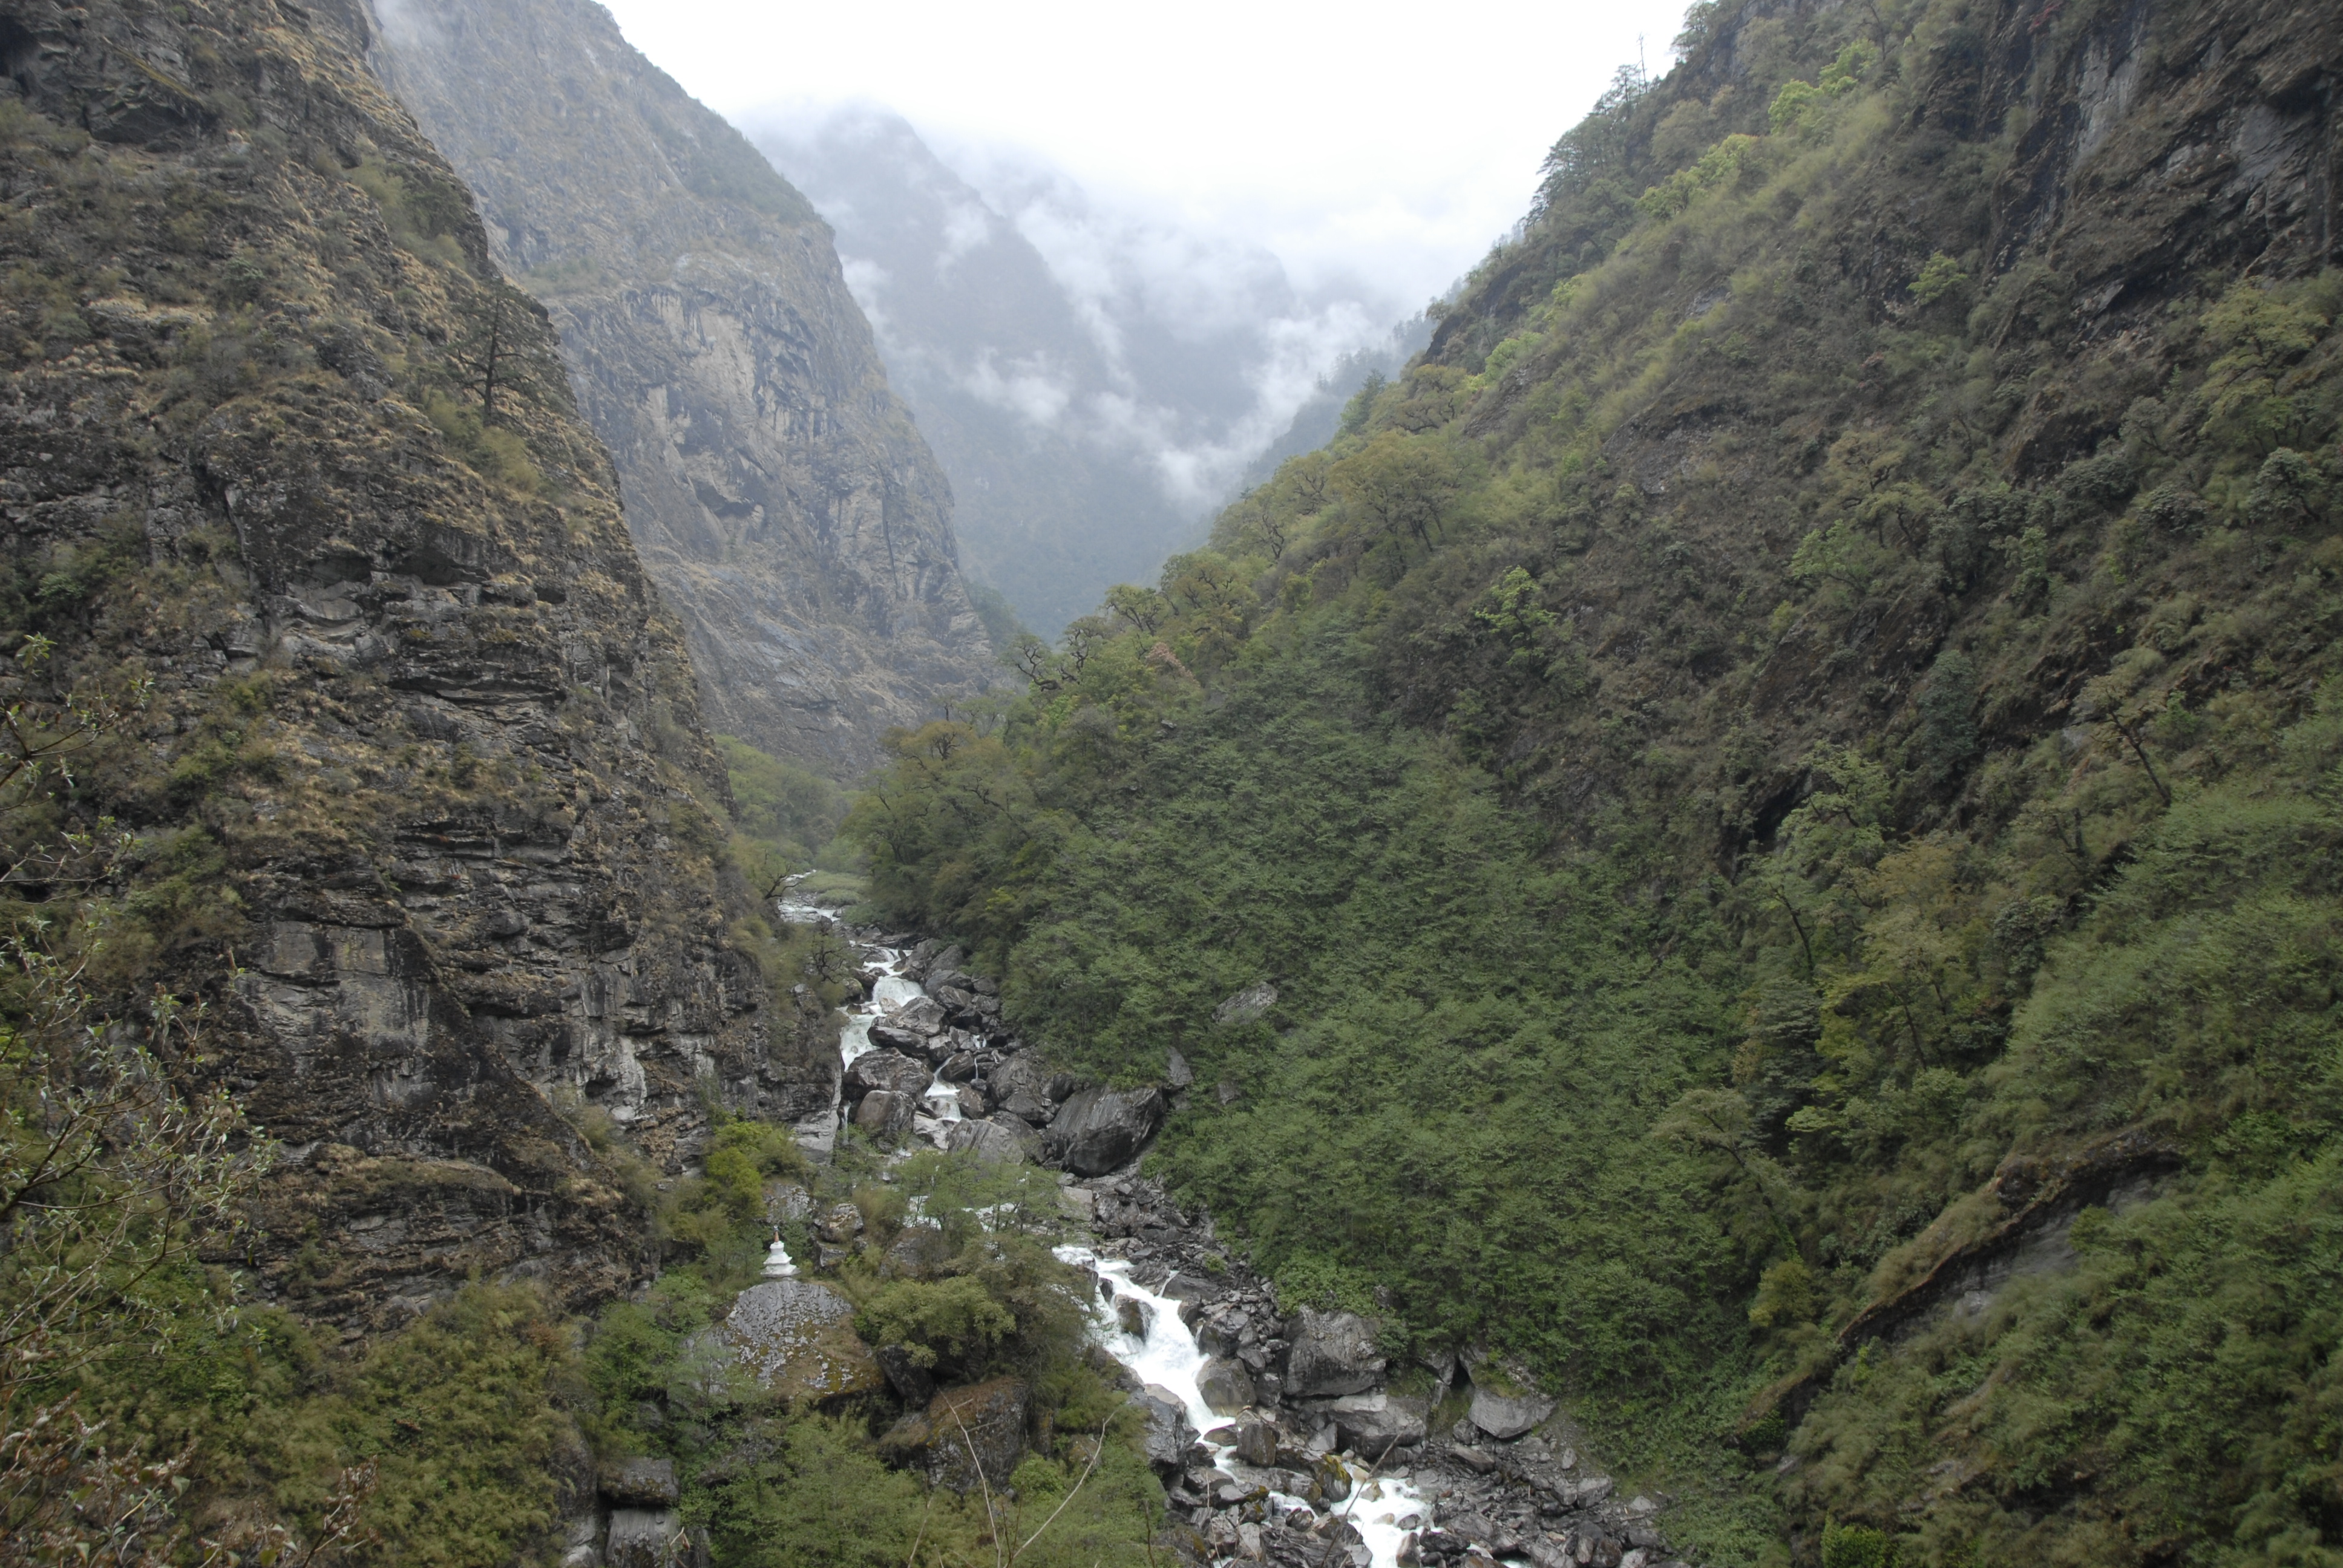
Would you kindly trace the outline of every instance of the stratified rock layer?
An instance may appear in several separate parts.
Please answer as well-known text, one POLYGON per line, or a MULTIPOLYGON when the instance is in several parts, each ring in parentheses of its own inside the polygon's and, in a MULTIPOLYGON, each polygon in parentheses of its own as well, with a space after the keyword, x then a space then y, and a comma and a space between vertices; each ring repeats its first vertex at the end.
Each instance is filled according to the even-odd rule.
POLYGON ((368 24, 356 10, 235 0, 165 10, 33 2, 0 17, 13 117, 0 152, 12 203, 0 249, 15 279, 0 312, 0 522, 19 583, 69 575, 74 592, 10 600, 11 623, 54 638, 55 658, 11 674, 87 691, 153 684, 121 745, 83 759, 78 795, 141 835, 131 888, 94 980, 127 995, 157 981, 206 1002, 203 1054, 185 1065, 226 1085, 287 1151, 240 1259, 271 1298, 364 1328, 395 1322, 471 1274, 538 1277, 562 1301, 590 1301, 641 1272, 640 1227, 579 1127, 612 1123, 671 1170, 705 1137, 709 1089, 740 1109, 789 1116, 827 1104, 837 1068, 824 1016, 774 1004, 754 963, 731 948, 717 864, 724 782, 701 723, 686 651, 628 542, 608 458, 559 384, 507 385, 488 420, 471 363, 492 326, 509 367, 552 360, 544 315, 498 277, 462 184, 362 63, 368 24))
POLYGON ((990 681, 992 653, 960 576, 947 482, 887 382, 867 324, 848 291, 828 226, 750 146, 631 48, 605 9, 584 0, 407 0, 388 10, 371 60, 478 194, 497 261, 550 309, 579 405, 617 457, 632 533, 661 589, 685 623, 710 722, 768 750, 848 778, 876 761, 886 728, 923 722, 990 681))

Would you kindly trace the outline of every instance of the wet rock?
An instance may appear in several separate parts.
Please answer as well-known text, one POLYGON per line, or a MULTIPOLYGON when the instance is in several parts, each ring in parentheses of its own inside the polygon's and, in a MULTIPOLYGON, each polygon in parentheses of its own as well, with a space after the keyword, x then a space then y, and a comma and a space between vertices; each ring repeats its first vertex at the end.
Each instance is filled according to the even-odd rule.
POLYGON ((1148 1384, 1135 1397, 1147 1417, 1142 1446, 1148 1461, 1161 1475, 1168 1476, 1184 1468, 1186 1452, 1196 1435, 1186 1415, 1184 1403, 1175 1393, 1159 1384, 1148 1384))
POLYGON ((1264 981, 1245 988, 1227 998, 1215 1008, 1212 1017, 1215 1024, 1229 1027, 1253 1022, 1263 1017, 1277 1001, 1279 993, 1273 984, 1264 981))
POLYGON ((730 1349, 763 1386, 790 1400, 828 1404, 877 1391, 886 1381, 873 1352, 852 1331, 853 1306, 830 1285, 813 1281, 784 1279, 764 1282, 742 1292, 717 1332, 718 1341, 730 1349))
POLYGON ((963 1083, 955 1087, 954 1101, 962 1119, 980 1118, 985 1114, 987 1108, 982 1091, 970 1085, 963 1083))
POLYGON ((679 1490, 673 1460, 666 1458, 636 1457, 623 1460, 605 1470, 598 1485, 603 1497, 618 1508, 656 1510, 673 1507, 679 1500, 679 1490))
POLYGON ((670 1511, 620 1508, 612 1512, 606 1539, 605 1559, 608 1568, 669 1568, 679 1557, 683 1527, 679 1517, 670 1511))
POLYGON ((1005 1485, 1025 1451, 1030 1402, 1028 1387, 1020 1378, 1005 1377, 937 1393, 924 1411, 906 1417, 880 1439, 880 1449, 900 1462, 923 1472, 930 1483, 964 1493, 980 1490, 980 1480, 996 1489, 1005 1485))
POLYGON ((1348 1470, 1331 1454, 1321 1454, 1312 1468, 1313 1500, 1331 1504, 1342 1503, 1350 1496, 1352 1483, 1348 1470))
POLYGON ((840 1092, 851 1102, 874 1091, 883 1091, 917 1096, 930 1081, 930 1071, 923 1062, 895 1050, 876 1050, 860 1055, 846 1068, 840 1092))
POLYGON ((1135 1296, 1126 1294, 1118 1297, 1113 1304, 1118 1323, 1125 1333, 1142 1340, 1146 1337, 1151 1326, 1154 1312, 1151 1304, 1135 1296))
POLYGON ((947 1059, 937 1070, 937 1075, 948 1083, 965 1084, 973 1080, 977 1073, 978 1052, 965 1050, 947 1059))
POLYGON ((1302 1399, 1363 1392, 1383 1379, 1388 1362, 1375 1351, 1373 1328, 1364 1319, 1350 1312, 1322 1312, 1305 1308, 1296 1314, 1285 1377, 1287 1395, 1302 1399))
POLYGON ((1278 1464, 1280 1454, 1276 1429, 1267 1422, 1252 1421, 1240 1423, 1237 1428, 1232 1446, 1239 1459, 1244 1462, 1261 1468, 1268 1468, 1278 1464))
MULTIPOLYGON (((1199 1347, 1209 1356, 1236 1356, 1242 1347, 1242 1337, 1247 1323, 1245 1313, 1240 1312, 1206 1313, 1194 1327, 1199 1347)), ((1249 1370, 1259 1370, 1249 1363, 1249 1370)))
POLYGON ((910 1129, 920 1104, 915 1094, 879 1090, 867 1093, 854 1111, 853 1125, 876 1141, 885 1142, 897 1139, 910 1129))
POLYGON ((1216 1357, 1207 1361, 1199 1374, 1199 1392, 1208 1408, 1220 1414, 1232 1414, 1250 1407, 1255 1399, 1252 1380, 1242 1364, 1232 1359, 1216 1357))
POLYGON ((1161 1126, 1166 1108, 1161 1091, 1151 1088, 1135 1091, 1084 1090, 1066 1101, 1043 1134, 1051 1155, 1061 1161, 1067 1169, 1082 1175, 1100 1175, 1126 1164, 1141 1151, 1161 1126))
POLYGON ((1043 1151, 1040 1135, 1018 1119, 1004 1114, 990 1118, 966 1118, 951 1126, 946 1136, 945 1148, 949 1151, 972 1152, 979 1160, 1002 1163, 1038 1160, 1043 1151))
POLYGON ((876 1040, 881 1029, 895 1036, 909 1036, 922 1042, 940 1032, 947 1027, 946 1009, 931 996, 923 996, 913 999, 871 1024, 872 1037, 876 1040))
POLYGON ((958 1056, 973 1054, 980 1043, 977 1036, 965 1029, 954 1027, 946 1029, 929 1038, 922 1048, 924 1056, 930 1065, 940 1069, 941 1065, 958 1056))

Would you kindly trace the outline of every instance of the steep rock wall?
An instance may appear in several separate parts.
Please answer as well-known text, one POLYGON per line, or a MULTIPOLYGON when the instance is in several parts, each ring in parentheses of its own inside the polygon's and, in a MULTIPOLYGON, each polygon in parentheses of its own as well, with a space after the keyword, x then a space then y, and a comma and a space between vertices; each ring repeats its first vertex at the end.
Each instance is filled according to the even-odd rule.
POLYGON ((10 681, 115 693, 153 682, 121 742, 82 769, 77 811, 109 810, 141 837, 125 900, 91 972, 126 995, 156 983, 206 1003, 206 1055, 186 1070, 226 1084, 289 1154, 266 1192, 248 1257, 265 1293, 316 1315, 380 1327, 475 1272, 538 1277, 568 1302, 608 1292, 639 1271, 641 1232, 578 1112, 605 1112, 660 1165, 679 1170, 706 1134, 711 1099, 779 1116, 826 1104, 835 1067, 827 1018, 781 1004, 729 937, 719 864, 724 781, 701 724, 684 646, 628 543, 608 458, 556 377, 504 394, 487 424, 469 366, 490 324, 515 364, 552 361, 544 316, 498 277, 463 186, 363 64, 367 22, 353 11, 246 0, 156 10, 15 0, 0 8, 0 152, 11 196, 0 412, 0 523, 8 538, 7 628, 55 639, 54 661, 8 660, 10 681))
POLYGON ((739 135, 631 49, 606 11, 587 0, 402 0, 380 8, 382 30, 369 58, 478 194, 497 261, 550 309, 582 408, 617 457, 629 525, 653 574, 684 621, 711 722, 770 751, 848 778, 873 763, 886 727, 918 724, 989 682, 991 652, 960 575, 948 484, 885 378, 868 326, 847 289, 828 227, 739 135))

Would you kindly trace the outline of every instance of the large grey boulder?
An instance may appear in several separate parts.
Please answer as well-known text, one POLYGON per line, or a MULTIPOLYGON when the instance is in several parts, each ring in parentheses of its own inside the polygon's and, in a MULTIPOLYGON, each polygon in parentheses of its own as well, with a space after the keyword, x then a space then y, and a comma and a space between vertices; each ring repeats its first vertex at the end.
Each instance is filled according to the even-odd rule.
POLYGON ((1431 1405, 1427 1399, 1379 1391, 1342 1396, 1332 1400, 1309 1402, 1302 1409, 1332 1421, 1338 1430, 1340 1443, 1371 1461, 1390 1450, 1411 1448, 1422 1443, 1428 1434, 1431 1405))
POLYGON ((1199 1391, 1207 1407, 1217 1414, 1232 1415, 1242 1412, 1254 1402, 1255 1389, 1246 1369, 1236 1359, 1214 1356, 1207 1361, 1199 1373, 1199 1391))
POLYGON ((891 1141, 910 1130, 919 1108, 917 1094, 880 1090, 866 1093, 856 1108, 852 1123, 875 1140, 883 1142, 891 1141))
POLYGON ((886 1091, 910 1094, 916 1098, 931 1080, 930 1070, 925 1063, 897 1050, 883 1049, 864 1052, 846 1067, 841 1091, 849 1101, 858 1101, 871 1091, 886 1091))
POLYGON ((762 1385, 791 1400, 827 1404, 877 1391, 885 1377, 870 1349, 852 1332, 853 1305, 829 1285, 812 1281, 781 1279, 764 1282, 740 1293, 718 1332, 718 1337, 762 1385))
POLYGON ((1042 1139, 1031 1127, 1012 1115, 1004 1113, 988 1119, 965 1119, 952 1125, 946 1136, 944 1147, 950 1152, 972 1152, 977 1159, 989 1162, 1038 1161, 1043 1151, 1042 1139))
POLYGON ((1540 1392, 1523 1369, 1503 1365, 1493 1359, 1468 1358, 1468 1370, 1474 1390, 1469 1417, 1473 1425, 1498 1441, 1516 1440, 1545 1421, 1555 1409, 1555 1399, 1540 1392))
POLYGON ((1305 1308, 1296 1314, 1284 1389, 1289 1397, 1304 1398, 1335 1396, 1363 1392, 1383 1379, 1388 1362, 1375 1350, 1373 1326, 1355 1313, 1322 1312, 1305 1308))
POLYGON ((1149 1384, 1134 1397, 1147 1417, 1142 1446, 1149 1462, 1161 1475, 1168 1476, 1180 1471, 1188 1447, 1196 1440, 1196 1433, 1187 1416, 1184 1402, 1172 1391, 1159 1384, 1149 1384))
POLYGON ((921 995, 871 1023, 869 1037, 877 1044, 909 1050, 922 1050, 927 1040, 947 1028, 946 1010, 933 999, 921 995))
POLYGON ((1150 1088, 1132 1091, 1093 1089, 1078 1091, 1064 1102, 1044 1133, 1045 1144, 1067 1169, 1085 1177, 1103 1174, 1125 1165, 1141 1151, 1161 1125, 1167 1104, 1160 1089, 1150 1088))

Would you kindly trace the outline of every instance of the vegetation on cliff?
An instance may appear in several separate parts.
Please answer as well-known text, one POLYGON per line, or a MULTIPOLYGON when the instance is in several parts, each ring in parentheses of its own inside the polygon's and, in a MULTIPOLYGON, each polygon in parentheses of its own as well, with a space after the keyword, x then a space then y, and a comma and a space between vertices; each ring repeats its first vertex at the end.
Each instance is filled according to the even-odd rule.
POLYGON ((1664 82, 1632 75, 1556 147, 1533 221, 1479 271, 1406 375, 1356 399, 1331 447, 1288 461, 1151 588, 1121 588, 1054 648, 1024 644, 1028 694, 998 715, 910 732, 850 819, 885 910, 980 944, 1020 1025, 1071 1065, 1147 1079, 1176 1045, 1200 1080, 1157 1159, 1296 1294, 1378 1305, 1410 1342, 1490 1342, 1523 1353, 1686 1504, 1686 1534, 1716 1561, 2328 1563, 2343 1528, 2336 1473, 2336 1172, 2343 1150, 2342 668, 2343 395, 2319 116, 2299 86, 2343 55, 2334 15, 2289 5, 2017 7, 1940 0, 1888 8, 1700 5, 1664 82), (1220 1000, 1266 978, 1280 1000, 1257 1021, 1215 1022, 1220 1000))

